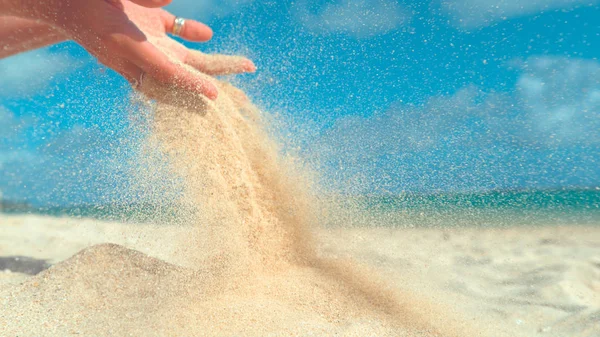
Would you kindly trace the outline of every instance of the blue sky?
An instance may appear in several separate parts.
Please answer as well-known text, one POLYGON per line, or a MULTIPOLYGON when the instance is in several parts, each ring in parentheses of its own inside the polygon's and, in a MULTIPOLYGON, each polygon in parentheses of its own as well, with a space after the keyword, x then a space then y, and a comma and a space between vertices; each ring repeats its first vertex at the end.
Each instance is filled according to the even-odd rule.
MULTIPOLYGON (((287 149, 298 153, 320 171, 325 187, 350 193, 415 191, 424 192, 515 188, 600 187, 600 87, 600 1, 596 0, 459 0, 414 2, 392 1, 251 1, 175 0, 169 9, 177 15, 199 19, 214 27, 215 37, 211 43, 189 46, 211 52, 241 53, 253 59, 259 68, 257 74, 235 78, 261 107, 281 117, 278 133, 287 149)), ((139 145, 134 140, 135 110, 130 107, 127 84, 110 70, 103 69, 79 47, 66 43, 0 61, 0 189, 6 198, 29 201, 37 204, 102 203, 141 193, 130 182, 139 145)))

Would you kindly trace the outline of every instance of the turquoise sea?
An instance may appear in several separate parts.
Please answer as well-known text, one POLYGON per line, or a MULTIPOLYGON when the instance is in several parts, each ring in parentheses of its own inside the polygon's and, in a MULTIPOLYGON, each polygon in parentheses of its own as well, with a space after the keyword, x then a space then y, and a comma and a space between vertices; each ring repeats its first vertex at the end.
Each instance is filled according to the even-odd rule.
MULTIPOLYGON (((372 195, 324 197, 322 204, 331 203, 334 207, 326 207, 328 223, 336 225, 363 225, 412 227, 435 226, 489 226, 530 225, 600 225, 600 188, 578 189, 498 191, 460 193, 372 195)), ((5 202, 1 212, 16 214, 38 214, 42 215, 88 217, 109 220, 135 222, 168 222, 179 214, 184 214, 191 210, 183 210, 181 205, 127 204, 95 205, 78 205, 66 207, 34 207, 22 204, 18 205, 5 202)))
POLYGON ((454 193, 382 195, 359 196, 345 199, 340 202, 343 209, 351 210, 342 221, 354 225, 366 224, 381 226, 399 226, 410 227, 433 226, 475 226, 546 225, 600 225, 600 188, 578 189, 525 190, 454 193))

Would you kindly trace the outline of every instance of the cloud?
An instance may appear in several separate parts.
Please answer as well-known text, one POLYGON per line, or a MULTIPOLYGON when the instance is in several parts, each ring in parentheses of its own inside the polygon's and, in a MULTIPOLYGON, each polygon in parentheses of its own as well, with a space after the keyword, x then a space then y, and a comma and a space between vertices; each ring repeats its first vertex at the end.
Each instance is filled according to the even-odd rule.
POLYGON ((34 135, 40 126, 32 123, 32 116, 28 115, 18 117, 6 108, 0 106, 0 188, 5 198, 20 200, 24 199, 37 200, 43 199, 58 200, 66 191, 63 187, 70 181, 75 188, 69 194, 73 194, 79 188, 86 188, 90 184, 83 179, 85 172, 101 167, 96 163, 91 165, 90 159, 95 154, 101 136, 96 129, 89 129, 78 125, 60 132, 39 144, 26 141, 34 135))
POLYGON ((0 151, 0 169, 3 169, 5 165, 16 164, 20 165, 25 164, 30 165, 36 162, 39 158, 34 152, 26 150, 12 150, 10 151, 0 151))
POLYGON ((26 137, 23 133, 32 126, 32 118, 24 117, 18 117, 10 110, 4 106, 0 105, 0 167, 5 163, 9 161, 16 161, 21 160, 18 158, 26 159, 30 157, 29 155, 21 156, 21 154, 27 154, 29 151, 22 150, 26 137))
POLYGON ((442 8, 451 16, 452 20, 455 25, 466 29, 470 29, 490 25, 499 21, 538 13, 550 10, 565 8, 571 8, 580 5, 589 5, 598 3, 598 0, 531 0, 527 1, 517 0, 442 0, 442 8))
MULTIPOLYGON (((106 126, 77 124, 45 134, 44 138, 38 145, 23 141, 36 132, 36 126, 46 130, 48 126, 24 124, 28 117, 16 117, 5 109, 0 109, 0 121, 10 121, 4 116, 11 116, 11 125, 16 126, 25 125, 10 135, 0 139, 0 191, 7 200, 24 201, 39 205, 69 205, 85 203, 104 204, 112 203, 149 202, 159 203, 165 200, 175 200, 181 191, 179 183, 167 166, 164 156, 154 147, 144 147, 143 132, 136 127, 121 133, 106 129, 106 126)), ((121 125, 122 129, 127 129, 126 125, 121 125)))
POLYGON ((533 57, 513 64, 522 70, 513 91, 509 93, 486 92, 474 86, 468 86, 449 96, 432 97, 422 105, 393 104, 387 111, 367 118, 352 116, 343 117, 312 143, 313 147, 309 150, 313 163, 327 174, 325 178, 332 189, 356 193, 371 191, 428 191, 469 190, 577 185, 600 185, 600 169, 597 160, 600 154, 600 63, 589 60, 581 60, 558 57, 533 57))
POLYGON ((114 187, 114 180, 108 179, 107 155, 102 153, 101 139, 105 137, 95 128, 86 128, 80 125, 76 125, 69 129, 65 129, 38 146, 34 146, 30 144, 20 144, 27 134, 23 132, 15 134, 5 142, 10 146, 0 147, 0 188, 5 198, 12 200, 27 200, 33 202, 45 204, 57 204, 64 203, 73 199, 83 202, 97 197, 114 187))
POLYGON ((11 198, 15 195, 14 191, 22 180, 23 174, 32 167, 40 165, 40 158, 35 152, 23 145, 25 137, 24 133, 31 125, 31 119, 18 117, 6 107, 0 105, 0 195, 6 198, 11 198))
POLYGON ((20 123, 13 113, 13 112, 9 110, 4 106, 0 106, 0 140, 8 139, 14 136, 18 131, 20 127, 20 123))
POLYGON ((85 151, 89 152, 102 147, 102 144, 108 142, 104 139, 104 135, 96 128, 87 128, 79 124, 63 131, 55 137, 48 141, 44 147, 44 153, 50 155, 65 157, 78 157, 85 151))
POLYGON ((174 14, 174 15, 206 21, 214 17, 225 17, 233 12, 253 3, 253 0, 225 0, 221 1, 211 0, 179 0, 173 2, 165 8, 174 14))
POLYGON ((516 140, 499 125, 512 119, 503 111, 511 104, 511 98, 497 94, 487 94, 472 86, 467 87, 448 97, 433 97, 425 104, 418 106, 396 103, 385 112, 367 118, 343 117, 317 141, 314 150, 317 156, 314 160, 322 171, 334 174, 325 178, 333 182, 332 189, 355 193, 364 193, 368 191, 389 191, 408 190, 421 192, 435 190, 470 190, 483 187, 486 180, 492 179, 489 171, 483 170, 483 163, 498 151, 496 143, 510 144, 516 140))
POLYGON ((410 21, 410 13, 394 1, 382 0, 360 0, 356 1, 346 0, 341 0, 334 3, 330 3, 322 7, 316 14, 311 12, 307 9, 308 5, 300 3, 297 7, 297 16, 303 25, 312 33, 321 35, 336 34, 340 33, 345 34, 359 38, 364 38, 393 31, 407 25, 410 21))
POLYGON ((516 91, 528 120, 528 126, 532 132, 530 137, 548 144, 600 143, 600 87, 600 63, 592 60, 576 59, 570 59, 559 57, 544 56, 529 58, 526 62, 516 63, 523 71, 517 82, 516 91))
POLYGON ((7 97, 24 96, 35 94, 42 90, 59 74, 71 71, 76 67, 77 63, 72 57, 64 53, 55 53, 51 52, 46 49, 41 49, 20 54, 0 60, 0 86, 2 90, 1 96, 7 97))

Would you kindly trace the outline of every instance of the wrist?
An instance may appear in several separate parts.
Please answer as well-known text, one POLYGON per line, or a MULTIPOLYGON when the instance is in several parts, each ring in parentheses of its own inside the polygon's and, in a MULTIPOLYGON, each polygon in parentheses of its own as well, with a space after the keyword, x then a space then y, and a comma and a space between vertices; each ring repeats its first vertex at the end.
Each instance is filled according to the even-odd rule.
POLYGON ((68 1, 52 0, 0 0, 0 15, 8 15, 33 20, 40 21, 49 24, 54 24, 58 21, 60 12, 66 7, 68 7, 68 1))
POLYGON ((2 48, 0 48, 0 58, 2 58, 26 51, 39 48, 64 41, 68 38, 64 32, 38 20, 34 20, 11 16, 0 16, 0 41, 2 41, 2 48))

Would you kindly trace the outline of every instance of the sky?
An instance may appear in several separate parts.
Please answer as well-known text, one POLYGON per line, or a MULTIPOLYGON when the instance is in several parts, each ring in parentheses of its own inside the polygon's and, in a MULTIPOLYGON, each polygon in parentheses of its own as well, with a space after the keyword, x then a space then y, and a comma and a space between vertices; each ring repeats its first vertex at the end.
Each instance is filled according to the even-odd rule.
MULTIPOLYGON (((214 28, 215 36, 209 44, 185 44, 204 51, 247 55, 257 63, 258 72, 232 78, 261 108, 279 117, 276 132, 285 150, 301 157, 318 172, 324 188, 347 193, 453 192, 507 189, 600 187, 600 0, 443 0, 439 1, 341 0, 330 1, 174 0, 168 9, 177 15, 200 20, 214 28)), ((137 123, 143 117, 131 102, 128 84, 111 70, 104 68, 73 42, 66 43, 0 60, 0 190, 5 198, 40 205, 57 205, 112 202, 128 197, 145 199, 131 178, 140 171, 137 123)))

